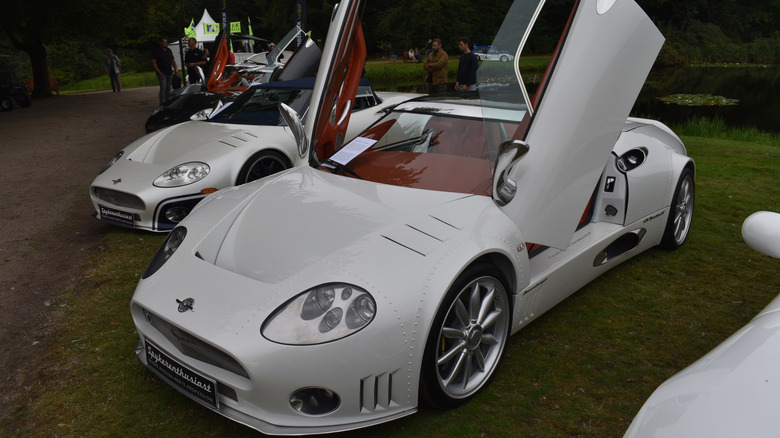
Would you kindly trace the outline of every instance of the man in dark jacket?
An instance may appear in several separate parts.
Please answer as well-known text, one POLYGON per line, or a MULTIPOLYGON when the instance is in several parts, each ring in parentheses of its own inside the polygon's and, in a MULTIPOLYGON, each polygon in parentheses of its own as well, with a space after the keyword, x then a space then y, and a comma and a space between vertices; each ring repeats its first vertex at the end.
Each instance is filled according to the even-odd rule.
POLYGON ((172 78, 173 74, 177 69, 176 62, 172 52, 168 47, 167 38, 160 38, 158 45, 152 52, 151 59, 152 65, 157 74, 157 77, 160 85, 159 100, 160 106, 167 100, 171 93, 172 87, 172 78))
POLYGON ((470 39, 467 37, 461 37, 458 42, 458 46, 462 54, 460 58, 455 87, 456 91, 462 91, 475 90, 477 80, 476 73, 478 65, 478 57, 470 50, 470 39))
MULTIPOLYGON (((184 62, 188 69, 188 79, 190 84, 198 82, 202 79, 201 78, 197 71, 197 67, 205 68, 206 60, 204 53, 197 46, 197 40, 194 38, 188 38, 188 50, 185 55, 184 62)), ((204 75, 208 73, 204 71, 204 75)))

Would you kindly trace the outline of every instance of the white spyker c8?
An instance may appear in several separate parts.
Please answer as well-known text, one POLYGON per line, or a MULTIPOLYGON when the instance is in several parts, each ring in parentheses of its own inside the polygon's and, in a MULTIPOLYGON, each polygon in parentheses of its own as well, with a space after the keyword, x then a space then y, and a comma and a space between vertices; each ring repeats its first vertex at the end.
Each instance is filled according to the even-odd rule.
MULTIPOLYGON (((596 277, 629 258, 657 246, 673 249, 684 243, 690 229, 694 199, 694 165, 679 138, 660 122, 626 117, 664 40, 660 33, 633 0, 578 0, 541 86, 530 96, 513 62, 499 78, 479 70, 477 92, 420 98, 402 103, 351 142, 343 141, 365 56, 360 0, 345 0, 335 6, 305 128, 287 106, 283 110, 301 151, 310 151, 308 163, 251 183, 218 192, 205 199, 171 232, 143 274, 132 299, 131 310, 140 338, 136 355, 149 370, 183 394, 225 416, 266 433, 287 435, 335 432, 369 426, 414 413, 421 402, 448 409, 469 401, 489 383, 503 357, 509 336, 596 277)), ((542 6, 541 0, 517 0, 510 8, 493 44, 515 48, 516 59, 542 6)))
MULTIPOLYGON (((306 162, 308 158, 298 154, 294 138, 279 112, 278 105, 284 103, 306 118, 315 78, 303 78, 292 80, 254 85, 205 120, 195 120, 175 125, 141 137, 120 151, 97 176, 90 186, 90 196, 98 219, 116 225, 158 232, 169 232, 208 194, 224 188, 252 181, 306 162)), ((418 95, 407 93, 375 93, 368 81, 362 80, 353 109, 354 124, 345 134, 351 138, 381 117, 391 106, 418 95)))

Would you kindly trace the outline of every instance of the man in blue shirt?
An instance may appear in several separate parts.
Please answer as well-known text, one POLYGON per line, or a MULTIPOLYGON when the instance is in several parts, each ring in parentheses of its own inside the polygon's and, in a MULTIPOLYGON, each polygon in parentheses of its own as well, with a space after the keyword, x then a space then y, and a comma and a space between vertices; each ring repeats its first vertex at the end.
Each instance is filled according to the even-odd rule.
POLYGON ((172 76, 177 69, 177 65, 172 52, 168 47, 167 38, 160 38, 158 45, 152 52, 151 59, 152 65, 156 72, 158 80, 160 85, 159 100, 161 106, 170 96, 172 88, 172 76))
POLYGON ((455 87, 456 91, 462 91, 475 90, 477 81, 476 74, 478 63, 478 57, 470 50, 470 39, 467 37, 461 37, 458 42, 458 46, 462 54, 460 58, 455 87))

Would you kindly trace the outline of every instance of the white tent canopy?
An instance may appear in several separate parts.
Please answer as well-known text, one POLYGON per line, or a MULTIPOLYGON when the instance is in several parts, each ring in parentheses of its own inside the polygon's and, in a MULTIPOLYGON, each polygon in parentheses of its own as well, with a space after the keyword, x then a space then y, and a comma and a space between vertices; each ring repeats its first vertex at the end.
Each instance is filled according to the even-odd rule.
POLYGON ((200 20, 196 25, 195 29, 197 36, 197 40, 199 43, 206 42, 213 42, 215 39, 219 31, 219 24, 210 15, 205 8, 204 12, 200 20))

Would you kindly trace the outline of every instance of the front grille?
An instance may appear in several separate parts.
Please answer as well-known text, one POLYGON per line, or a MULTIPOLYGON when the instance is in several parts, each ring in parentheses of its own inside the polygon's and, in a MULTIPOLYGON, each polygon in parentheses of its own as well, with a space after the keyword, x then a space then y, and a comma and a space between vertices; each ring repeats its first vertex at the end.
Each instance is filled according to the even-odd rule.
MULTIPOLYGON (((249 379, 249 376, 245 369, 233 358, 226 353, 204 342, 183 330, 152 314, 145 310, 146 319, 183 354, 187 356, 220 368, 249 379)), ((223 394, 235 399, 235 393, 232 397, 227 394, 223 394)))
POLYGON ((138 197, 131 194, 110 189, 98 187, 93 187, 93 193, 98 199, 117 206, 141 210, 145 210, 145 203, 138 197))

